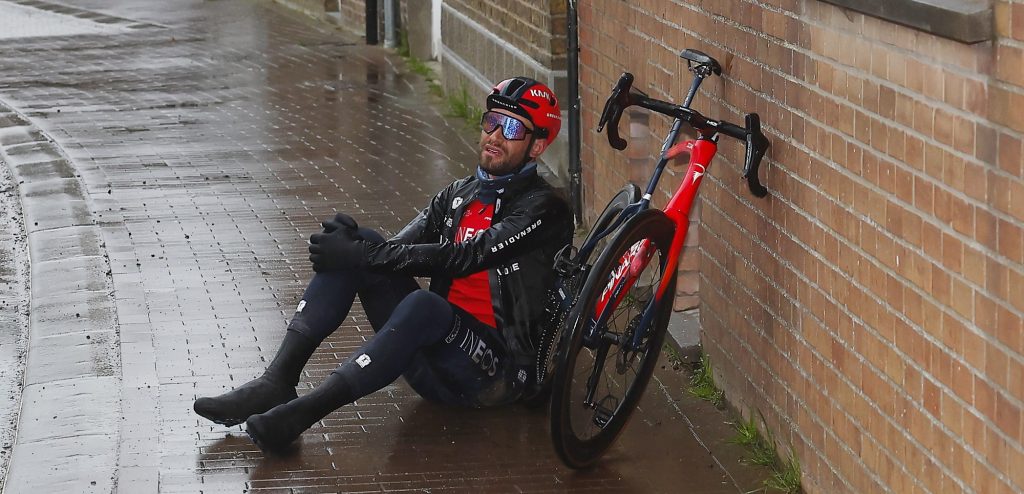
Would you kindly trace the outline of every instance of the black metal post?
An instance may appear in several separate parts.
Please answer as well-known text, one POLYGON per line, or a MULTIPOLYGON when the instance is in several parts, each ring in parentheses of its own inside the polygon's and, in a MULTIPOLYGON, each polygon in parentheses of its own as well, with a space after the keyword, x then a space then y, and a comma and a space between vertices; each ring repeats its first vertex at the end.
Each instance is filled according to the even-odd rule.
POLYGON ((365 19, 366 43, 370 45, 375 45, 379 43, 378 34, 378 9, 377 0, 365 0, 365 19))
POLYGON ((568 166, 570 194, 570 201, 576 224, 581 224, 583 219, 582 188, 581 179, 581 109, 579 91, 579 54, 578 21, 576 5, 576 0, 567 0, 567 58, 568 100, 570 104, 568 119, 569 161, 568 166))

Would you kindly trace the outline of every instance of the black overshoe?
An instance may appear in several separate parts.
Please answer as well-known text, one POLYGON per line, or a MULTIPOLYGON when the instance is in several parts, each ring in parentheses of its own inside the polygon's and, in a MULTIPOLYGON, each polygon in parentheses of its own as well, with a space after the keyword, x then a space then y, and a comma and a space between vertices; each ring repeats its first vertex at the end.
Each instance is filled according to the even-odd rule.
POLYGON ((345 379, 337 373, 332 373, 322 384, 304 396, 275 407, 265 413, 253 415, 246 420, 246 430, 253 442, 265 452, 274 453, 281 453, 306 430, 336 409, 355 400, 345 379))
POLYGON ((249 416, 265 412, 280 404, 289 402, 297 398, 295 387, 278 381, 265 374, 227 393, 214 397, 201 397, 194 401, 194 411, 201 416, 218 424, 229 426, 233 426, 244 422, 249 416))
POLYGON ((299 400, 292 401, 275 407, 267 412, 250 416, 246 421, 246 431, 253 442, 263 451, 269 453, 281 453, 303 433, 323 417, 314 417, 303 413, 299 413, 294 406, 289 406, 299 400))
POLYGON ((232 426, 242 423, 251 415, 263 413, 279 405, 296 399, 297 395, 295 389, 302 369, 318 345, 297 331, 288 330, 275 357, 263 375, 227 393, 214 397, 200 397, 194 403, 194 411, 201 416, 221 425, 232 426))

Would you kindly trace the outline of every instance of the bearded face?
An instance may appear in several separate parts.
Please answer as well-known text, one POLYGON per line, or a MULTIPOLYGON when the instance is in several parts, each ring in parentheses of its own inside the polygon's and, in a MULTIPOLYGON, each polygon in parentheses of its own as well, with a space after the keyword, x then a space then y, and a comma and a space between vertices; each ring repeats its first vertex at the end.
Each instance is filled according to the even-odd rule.
MULTIPOLYGON (((505 129, 499 126, 492 129, 489 134, 482 128, 480 139, 480 167, 486 172, 493 176, 505 175, 513 172, 527 161, 538 156, 543 149, 543 141, 537 141, 531 138, 532 134, 526 133, 523 139, 517 140, 510 140, 505 137, 505 129)), ((491 112, 514 118, 527 128, 528 132, 532 132, 532 125, 506 110, 496 109, 491 112)))

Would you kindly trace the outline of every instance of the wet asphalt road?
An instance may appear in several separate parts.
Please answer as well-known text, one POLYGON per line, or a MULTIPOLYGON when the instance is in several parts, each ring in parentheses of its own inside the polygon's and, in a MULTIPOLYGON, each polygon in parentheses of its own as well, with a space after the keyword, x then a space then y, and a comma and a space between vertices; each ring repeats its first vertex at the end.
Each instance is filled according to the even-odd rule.
MULTIPOLYGON (((394 233, 441 187, 473 170, 475 133, 444 117, 421 79, 402 70, 401 60, 350 35, 313 24, 267 2, 234 0, 172 2, 80 0, 63 5, 28 0, 0 1, 0 12, 14 4, 89 23, 76 32, 26 32, 0 39, 0 149, 25 208, 25 227, 32 256, 31 319, 25 388, 17 403, 15 386, 1 382, 0 419, 21 413, 4 492, 387 492, 402 491, 575 492, 739 492, 744 490, 696 440, 690 428, 713 428, 722 417, 684 396, 680 375, 663 369, 616 448, 595 470, 578 474, 560 465, 547 438, 545 411, 515 406, 499 410, 460 410, 425 403, 401 381, 334 413, 305 434, 290 456, 264 458, 240 429, 216 426, 192 414, 193 399, 223 392, 258 375, 271 357, 309 275, 305 238, 336 210, 350 213, 363 224, 394 233)), ((315 385, 372 332, 357 305, 349 321, 316 352, 303 377, 299 392, 315 385)), ((20 365, 20 332, 1 335, 0 366, 20 365)), ((19 294, 1 293, 5 327, 17 325, 19 294)), ((17 263, 27 264, 24 254, 5 253, 0 275, 17 278, 17 263)), ((15 239, 0 239, 0 249, 17 249, 15 239)))

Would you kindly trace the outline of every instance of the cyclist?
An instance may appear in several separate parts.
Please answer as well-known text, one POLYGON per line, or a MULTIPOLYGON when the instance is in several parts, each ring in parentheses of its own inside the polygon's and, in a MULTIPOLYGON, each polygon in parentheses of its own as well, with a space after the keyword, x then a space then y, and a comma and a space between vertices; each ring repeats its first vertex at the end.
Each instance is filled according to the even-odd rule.
POLYGON ((552 261, 557 250, 571 241, 573 221, 567 205, 538 173, 535 161, 551 143, 560 129, 560 108, 553 92, 545 85, 523 76, 499 82, 485 100, 487 110, 481 117, 480 162, 475 175, 450 183, 398 234, 388 241, 340 212, 310 238, 310 260, 315 273, 297 307, 278 352, 262 376, 220 396, 196 399, 194 412, 219 424, 235 425, 245 421, 248 435, 264 452, 282 449, 330 412, 395 381, 401 374, 418 394, 433 401, 475 407, 500 405, 516 401, 530 382, 533 350, 531 331, 538 328, 544 316, 548 287, 553 283, 552 261), (343 362, 315 389, 299 398, 295 390, 301 370, 317 346, 343 322, 357 295, 376 334, 343 362), (430 276, 430 290, 420 290, 413 276, 430 276))

